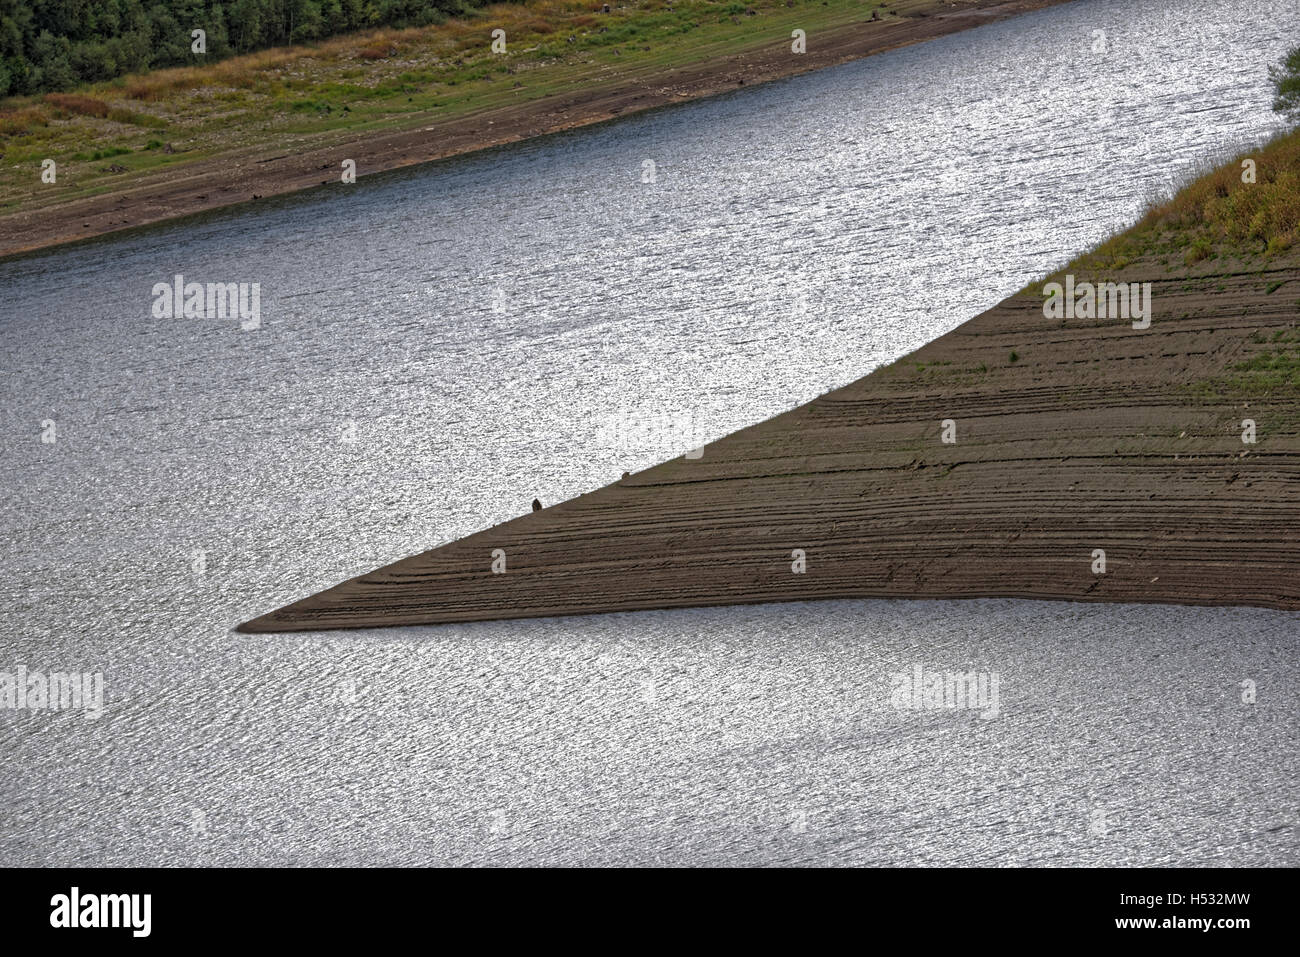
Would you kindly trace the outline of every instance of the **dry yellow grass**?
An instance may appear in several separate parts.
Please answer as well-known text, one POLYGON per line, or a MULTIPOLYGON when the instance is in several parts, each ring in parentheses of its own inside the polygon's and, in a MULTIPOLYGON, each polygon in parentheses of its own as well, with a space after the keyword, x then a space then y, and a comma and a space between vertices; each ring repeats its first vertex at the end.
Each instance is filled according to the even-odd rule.
MULTIPOLYGON (((1186 267, 1224 255, 1239 258, 1271 257, 1291 250, 1300 240, 1300 130, 1295 130, 1223 164, 1208 164, 1197 171, 1193 180, 1168 198, 1153 202, 1134 228, 1101 244, 1057 273, 1086 272, 1103 275, 1125 268, 1134 260, 1153 251, 1180 257, 1186 267), (1250 180, 1243 162, 1254 161, 1254 182, 1250 180)), ((1040 284, 1030 284, 1025 291, 1037 290, 1040 284)))
POLYGON ((0 111, 0 135, 16 135, 37 126, 46 127, 49 121, 44 112, 36 108, 28 107, 24 108, 0 111))
MULTIPOLYGON (((170 68, 127 78, 125 88, 126 97, 137 100, 149 101, 171 91, 196 89, 206 86, 215 86, 248 88, 254 85, 258 74, 281 69, 303 58, 317 53, 315 48, 296 47, 261 51, 221 61, 210 66, 170 68)), ((348 41, 348 46, 356 46, 356 37, 340 38, 348 41)))
POLYGON ((1185 187, 1172 199, 1153 207, 1142 222, 1141 227, 1171 230, 1191 230, 1200 244, 1192 247, 1201 251, 1192 258, 1205 258, 1211 245, 1221 243, 1256 245, 1270 253, 1286 251, 1296 244, 1300 227, 1300 129, 1271 142, 1262 149, 1245 154, 1185 187), (1254 162, 1255 182, 1249 182, 1243 162, 1254 162))
POLYGON ((51 93, 44 96, 45 101, 55 107, 69 113, 103 118, 109 115, 109 106, 101 100, 91 97, 75 94, 51 93))

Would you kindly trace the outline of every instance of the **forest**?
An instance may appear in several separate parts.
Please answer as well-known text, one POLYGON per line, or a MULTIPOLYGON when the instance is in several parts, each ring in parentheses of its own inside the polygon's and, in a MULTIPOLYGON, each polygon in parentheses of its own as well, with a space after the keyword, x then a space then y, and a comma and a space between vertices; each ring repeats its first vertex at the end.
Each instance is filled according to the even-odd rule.
POLYGON ((312 41, 340 33, 380 26, 421 26, 440 21, 464 9, 483 5, 482 0, 175 0, 0 0, 0 96, 66 90, 80 83, 107 80, 160 67, 197 64, 273 46, 312 41), (192 52, 192 30, 205 31, 205 53, 192 52))

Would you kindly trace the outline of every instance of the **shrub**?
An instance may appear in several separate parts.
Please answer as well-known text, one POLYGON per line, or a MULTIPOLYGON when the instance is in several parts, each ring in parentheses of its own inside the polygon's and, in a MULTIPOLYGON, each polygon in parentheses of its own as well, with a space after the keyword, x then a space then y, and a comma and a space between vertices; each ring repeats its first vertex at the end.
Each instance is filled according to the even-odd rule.
POLYGON ((57 108, 73 114, 107 118, 109 114, 109 108, 107 104, 100 100, 83 95, 51 93, 44 97, 46 102, 57 108))
POLYGON ((40 110, 32 108, 24 108, 24 109, 0 112, 0 135, 13 136, 20 135, 29 131, 32 127, 39 126, 43 127, 48 125, 48 119, 40 110))

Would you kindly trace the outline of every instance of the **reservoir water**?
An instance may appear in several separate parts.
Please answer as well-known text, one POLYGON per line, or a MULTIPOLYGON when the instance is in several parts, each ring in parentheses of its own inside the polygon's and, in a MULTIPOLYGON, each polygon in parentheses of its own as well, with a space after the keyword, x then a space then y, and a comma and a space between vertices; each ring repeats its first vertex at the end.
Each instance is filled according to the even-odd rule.
POLYGON ((1300 42, 1300 0, 1083 0, 832 69, 541 140, 0 263, 0 672, 102 672, 104 714, 0 709, 0 864, 661 863, 1299 864, 1297 616, 1257 610, 1023 602, 848 601, 321 634, 239 636, 232 625, 361 572, 616 479, 846 383, 940 335, 1136 219, 1145 202, 1206 162, 1275 131, 1266 67, 1300 42), (154 284, 187 281, 259 283, 261 324, 152 317, 154 284), (999 714, 893 708, 893 681, 916 668, 999 676, 999 714))

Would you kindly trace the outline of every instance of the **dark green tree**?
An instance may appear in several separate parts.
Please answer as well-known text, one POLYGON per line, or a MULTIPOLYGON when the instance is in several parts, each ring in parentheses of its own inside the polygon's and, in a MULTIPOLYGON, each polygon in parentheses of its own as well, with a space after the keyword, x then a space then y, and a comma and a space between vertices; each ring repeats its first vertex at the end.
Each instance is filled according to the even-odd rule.
POLYGON ((1300 47, 1290 52, 1280 67, 1270 68, 1270 75, 1275 85, 1277 93, 1273 108, 1293 122, 1300 122, 1300 47))
POLYGON ((483 5, 487 0, 0 0, 0 97, 63 90, 81 83, 95 82, 155 68, 196 63, 191 47, 193 29, 206 31, 206 63, 228 56, 289 43, 308 43, 341 33, 383 26, 423 26, 463 9, 483 5))

